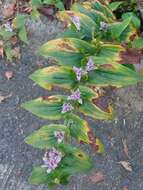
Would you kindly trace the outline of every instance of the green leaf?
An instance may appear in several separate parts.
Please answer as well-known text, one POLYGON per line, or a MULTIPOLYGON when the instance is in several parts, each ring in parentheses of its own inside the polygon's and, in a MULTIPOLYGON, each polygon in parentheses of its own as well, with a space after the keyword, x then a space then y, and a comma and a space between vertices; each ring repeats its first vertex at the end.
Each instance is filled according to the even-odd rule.
POLYGON ((91 3, 92 8, 101 12, 107 17, 111 18, 111 19, 115 20, 115 17, 111 9, 107 7, 109 6, 105 5, 102 4, 98 1, 91 3))
POLYGON ((71 136, 73 137, 79 142, 83 141, 82 142, 89 144, 90 142, 88 135, 88 133, 90 130, 90 129, 87 122, 79 117, 80 116, 77 116, 73 114, 69 114, 67 118, 65 118, 69 120, 68 121, 70 124, 69 128, 71 136))
POLYGON ((35 167, 32 172, 31 177, 29 179, 31 183, 36 185, 43 184, 48 184, 49 177, 48 176, 45 168, 39 167, 35 167))
POLYGON ((131 19, 131 22, 135 28, 139 29, 141 25, 141 21, 137 15, 135 13, 131 12, 127 12, 123 14, 122 17, 123 20, 130 19, 131 19))
POLYGON ((61 10, 61 11, 65 9, 64 6, 64 4, 62 2, 58 2, 54 5, 60 10, 61 10))
POLYGON ((123 1, 116 1, 118 2, 113 2, 108 5, 109 8, 113 11, 117 10, 120 6, 122 3, 123 5, 123 1))
POLYGON ((79 32, 76 31, 71 28, 69 28, 67 29, 56 37, 59 38, 72 38, 83 39, 84 38, 84 34, 83 33, 79 31, 79 32))
POLYGON ((31 134, 30 136, 26 137, 25 142, 28 144, 32 145, 34 147, 42 149, 48 149, 54 147, 52 146, 57 146, 59 145, 57 141, 57 139, 54 134, 55 131, 64 131, 65 133, 65 138, 69 133, 69 129, 64 125, 52 124, 50 125, 46 125, 41 128, 37 131, 31 134))
POLYGON ((96 119, 105 120, 109 120, 113 118, 113 115, 111 107, 108 108, 110 108, 109 112, 106 112, 102 110, 91 102, 92 101, 85 100, 87 101, 83 101, 85 102, 79 107, 79 111, 85 115, 86 116, 92 117, 92 118, 96 119))
POLYGON ((131 22, 131 18, 128 18, 126 19, 121 22, 117 22, 110 24, 108 29, 111 33, 113 38, 117 40, 127 28, 127 26, 128 28, 131 22))
MULTIPOLYGON (((92 38, 93 34, 95 31, 97 26, 95 22, 88 16, 79 12, 73 11, 61 11, 60 13, 59 11, 58 17, 63 21, 68 21, 70 23, 74 26, 73 22, 72 21, 72 16, 75 16, 79 18, 80 22, 80 33, 81 31, 84 35, 86 37, 90 39, 92 38)), ((76 28, 75 29, 76 31, 76 28)))
POLYGON ((89 156, 80 149, 78 148, 76 148, 70 145, 65 144, 61 144, 60 150, 61 149, 66 155, 63 159, 61 165, 63 164, 63 165, 67 167, 64 167, 62 172, 66 172, 70 174, 71 175, 72 175, 78 172, 87 172, 92 168, 93 164, 89 156))
POLYGON ((80 12, 83 14, 84 14, 90 17, 95 23, 99 25, 102 20, 103 23, 103 21, 108 23, 109 21, 110 23, 110 19, 107 18, 109 17, 107 17, 101 12, 93 9, 88 5, 85 4, 81 5, 77 3, 74 3, 71 8, 73 11, 80 12))
POLYGON ((53 2, 53 1, 54 0, 44 0, 43 3, 49 5, 55 4, 53 2))
POLYGON ((75 76, 75 75, 71 69, 67 68, 60 67, 56 66, 51 66, 43 69, 40 69, 33 73, 30 77, 32 80, 42 87, 46 89, 51 90, 52 87, 57 86, 68 89, 70 89, 75 86, 76 86, 77 82, 75 76))
POLYGON ((12 50, 10 46, 6 46, 4 49, 5 54, 8 61, 9 60, 11 63, 13 55, 12 54, 12 50))
POLYGON ((36 7, 33 7, 31 13, 31 15, 30 15, 32 19, 36 20, 37 19, 40 17, 40 14, 36 7))
POLYGON ((76 173, 82 172, 86 172, 90 170, 92 168, 93 164, 91 160, 88 155, 87 155, 82 151, 79 149, 67 144, 62 144, 60 148, 60 149, 64 154, 64 156, 58 167, 49 174, 47 174, 46 169, 41 167, 35 167, 30 178, 31 183, 36 184, 34 185, 43 184, 48 184, 49 187, 53 187, 60 184, 67 184, 70 176, 74 175, 76 173))
POLYGON ((141 38, 135 39, 132 43, 132 48, 138 49, 140 49, 138 50, 143 49, 143 37, 139 37, 141 38))
POLYGON ((89 43, 79 39, 73 38, 63 38, 65 39, 60 39, 52 40, 43 45, 39 50, 40 55, 44 56, 46 58, 52 57, 56 60, 58 64, 65 66, 76 66, 80 65, 81 59, 87 54, 94 54, 96 51, 96 49, 94 45, 92 45, 89 43))
POLYGON ((113 64, 115 65, 110 64, 112 65, 103 66, 94 71, 90 73, 87 84, 88 83, 89 85, 102 86, 112 86, 121 87, 135 84, 140 81, 143 80, 143 78, 140 74, 135 71, 124 66, 120 64, 113 64))
POLYGON ((4 40, 7 40, 12 39, 10 38, 16 34, 13 32, 7 31, 3 28, 0 28, 0 37, 1 35, 4 40))
POLYGON ((93 98, 97 98, 98 96, 98 94, 97 93, 93 91, 94 90, 86 86, 81 85, 79 86, 78 87, 81 93, 81 98, 85 100, 92 100, 93 98))
POLYGON ((20 30, 18 34, 19 37, 21 41, 22 41, 28 44, 27 32, 25 26, 23 26, 20 30))
POLYGON ((111 60, 118 59, 120 55, 120 53, 125 51, 125 48, 123 46, 109 43, 103 43, 102 45, 101 43, 99 54, 98 52, 98 56, 102 56, 106 57, 110 58, 109 57, 113 59, 111 60))
POLYGON ((41 97, 34 100, 32 100, 23 104, 22 103, 22 107, 31 112, 39 117, 44 118, 42 119, 54 120, 58 120, 62 118, 62 113, 61 115, 62 107, 63 103, 62 102, 61 98, 60 98, 57 96, 51 96, 45 99, 41 97))
POLYGON ((98 54, 93 56, 89 56, 88 60, 90 58, 94 61, 95 65, 99 66, 100 65, 108 64, 110 65, 115 64, 121 61, 121 53, 126 51, 124 47, 120 45, 110 44, 109 44, 103 43, 105 44, 101 44, 99 53, 98 54))
POLYGON ((32 0, 30 1, 32 5, 32 6, 39 7, 41 4, 42 6, 42 1, 40 0, 32 0))
POLYGON ((108 65, 112 64, 110 65, 115 64, 119 63, 117 62, 121 60, 120 55, 108 57, 108 55, 106 56, 107 55, 102 55, 100 56, 92 56, 88 57, 90 58, 94 61, 95 65, 99 66, 100 65, 105 65, 110 64, 108 65))
POLYGON ((23 28, 25 26, 25 22, 27 17, 28 16, 24 15, 18 14, 20 15, 17 15, 13 21, 13 24, 14 28, 19 29, 23 28))

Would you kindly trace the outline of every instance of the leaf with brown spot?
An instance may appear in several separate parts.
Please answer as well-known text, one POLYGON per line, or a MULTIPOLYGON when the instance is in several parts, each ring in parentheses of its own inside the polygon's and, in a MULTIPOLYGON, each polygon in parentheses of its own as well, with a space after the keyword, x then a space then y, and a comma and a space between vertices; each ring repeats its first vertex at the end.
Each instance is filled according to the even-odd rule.
POLYGON ((130 172, 134 171, 133 170, 131 165, 129 161, 120 161, 119 164, 121 164, 124 168, 125 169, 130 172))
POLYGON ((13 72, 11 71, 6 71, 4 75, 5 75, 6 79, 9 80, 13 77, 13 72))
POLYGON ((104 181, 104 174, 103 173, 99 171, 99 172, 94 173, 90 178, 90 181, 93 183, 100 183, 104 181))
MULTIPOLYGON (((97 25, 92 18, 85 14, 81 13, 82 12, 75 10, 76 11, 72 10, 68 11, 70 10, 66 11, 62 11, 58 12, 57 17, 62 21, 67 21, 69 23, 69 27, 70 25, 74 25, 73 20, 72 18, 74 17, 78 17, 79 19, 80 24, 80 28, 81 36, 82 36, 92 39, 92 33, 95 31, 97 31, 97 25)), ((77 27, 76 30, 78 30, 77 27)))
POLYGON ((96 48, 91 44, 85 41, 75 38, 60 38, 58 39, 57 39, 49 41, 40 47, 39 51, 40 55, 44 56, 46 58, 52 58, 57 61, 57 64, 68 67, 74 67, 72 66, 80 67, 81 58, 82 60, 86 54, 94 54, 96 50, 95 50, 96 48))

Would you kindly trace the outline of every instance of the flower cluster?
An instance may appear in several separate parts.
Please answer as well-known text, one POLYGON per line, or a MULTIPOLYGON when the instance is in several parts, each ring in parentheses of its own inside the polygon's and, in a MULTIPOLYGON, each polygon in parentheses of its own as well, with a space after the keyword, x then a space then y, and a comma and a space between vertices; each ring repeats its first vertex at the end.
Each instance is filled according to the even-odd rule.
POLYGON ((87 74, 89 74, 87 73, 96 69, 96 67, 92 59, 90 57, 89 59, 85 68, 85 69, 75 67, 74 65, 73 70, 74 71, 76 75, 77 81, 80 81, 82 77, 83 76, 87 74))
POLYGON ((65 113, 73 110, 74 109, 72 105, 69 103, 64 103, 62 107, 62 113, 65 113))
POLYGON ((85 67, 86 72, 88 72, 92 71, 96 69, 96 67, 92 59, 90 57, 87 63, 86 68, 85 67))
POLYGON ((59 143, 63 142, 65 133, 64 131, 56 131, 55 130, 54 135, 57 139, 58 144, 59 143))
POLYGON ((81 94, 79 89, 78 89, 74 92, 69 96, 68 95, 68 100, 73 100, 78 101, 81 105, 82 103, 81 94))
MULTIPOLYGON (((96 67, 92 59, 90 57, 86 65, 85 69, 79 68, 74 66, 73 69, 76 75, 77 82, 78 81, 80 81, 83 75, 84 76, 87 74, 89 74, 87 73, 96 69, 96 67)), ((79 89, 77 89, 77 90, 73 92, 70 96, 68 96, 67 100, 72 100, 76 101, 81 104, 82 104, 83 100, 82 102, 81 94, 79 89)), ((71 103, 64 103, 62 107, 62 113, 64 113, 72 111, 74 108, 71 103)))
POLYGON ((73 15, 72 17, 71 15, 71 19, 73 23, 77 29, 79 32, 80 30, 80 26, 81 28, 80 21, 80 20, 78 16, 73 15))
MULTIPOLYGON (((81 94, 79 89, 77 89, 77 90, 73 92, 70 96, 67 97, 67 100, 71 100, 76 101, 81 104, 82 104, 83 100, 82 102, 81 94)), ((72 111, 74 108, 71 103, 64 103, 62 107, 62 113, 64 113, 72 111)))
POLYGON ((54 148, 51 149, 46 152, 45 153, 43 159, 44 163, 45 164, 41 166, 44 168, 47 168, 47 172, 48 174, 57 167, 63 156, 61 152, 54 148))
POLYGON ((108 27, 108 24, 104 22, 100 22, 100 30, 105 31, 107 31, 108 27))
POLYGON ((6 31, 11 32, 13 31, 12 27, 10 23, 11 22, 6 22, 4 25, 6 31))
POLYGON ((80 81, 82 77, 83 76, 87 73, 81 68, 78 68, 74 66, 73 69, 76 75, 77 80, 80 81))

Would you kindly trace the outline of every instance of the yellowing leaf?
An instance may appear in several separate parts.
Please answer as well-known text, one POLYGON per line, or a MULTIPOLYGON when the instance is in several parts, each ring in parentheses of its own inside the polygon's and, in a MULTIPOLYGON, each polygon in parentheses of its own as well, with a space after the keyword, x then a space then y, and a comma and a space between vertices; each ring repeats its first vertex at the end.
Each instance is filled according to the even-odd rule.
POLYGON ((61 99, 57 96, 51 96, 53 97, 49 97, 45 99, 41 97, 34 100, 32 100, 23 104, 22 103, 22 107, 36 115, 44 119, 53 120, 57 120, 61 119, 63 115, 62 116, 61 110, 62 112, 62 106, 63 104, 61 99))
POLYGON ((90 128, 87 122, 79 117, 79 116, 73 114, 69 114, 67 118, 69 121, 69 122, 71 121, 69 129, 70 131, 71 136, 78 140, 79 142, 83 142, 89 144, 91 143, 89 138, 88 134, 90 130, 90 128))
POLYGON ((51 66, 43 69, 40 69, 33 73, 30 77, 32 80, 42 87, 46 89, 51 90, 52 87, 60 87, 69 89, 75 86, 77 82, 76 81, 75 76, 72 70, 68 68, 61 67, 55 66, 51 66))
MULTIPOLYGON (((60 145, 59 144, 56 137, 55 138, 54 132, 57 131, 63 131, 64 133, 64 137, 67 138, 69 131, 70 130, 66 127, 68 126, 55 124, 49 124, 51 125, 46 125, 41 128, 33 133, 27 137, 26 136, 25 142, 28 144, 32 145, 34 147, 42 149, 48 149, 53 147, 53 145, 56 146, 60 145)), ((64 141, 63 139, 63 141, 62 144, 64 141)))
POLYGON ((79 39, 73 38, 60 38, 58 39, 52 40, 44 44, 39 50, 40 55, 45 56, 43 57, 47 58, 51 57, 57 61, 57 63, 63 66, 70 67, 76 66, 80 66, 81 62, 81 58, 82 60, 85 56, 85 54, 87 54, 91 55, 95 53, 96 51, 96 50, 95 46, 85 41, 79 39))

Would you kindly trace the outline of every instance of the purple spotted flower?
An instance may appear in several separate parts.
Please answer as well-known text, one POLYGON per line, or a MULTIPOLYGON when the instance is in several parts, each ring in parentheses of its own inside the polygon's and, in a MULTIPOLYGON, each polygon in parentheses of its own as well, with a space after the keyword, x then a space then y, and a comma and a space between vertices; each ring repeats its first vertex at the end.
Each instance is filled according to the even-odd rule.
POLYGON ((100 22, 100 30, 105 31, 107 31, 109 25, 108 24, 104 22, 100 22))
POLYGON ((79 89, 78 89, 74 92, 69 96, 68 95, 68 100, 75 100, 79 102, 81 105, 82 103, 81 94, 79 89))
POLYGON ((65 133, 64 131, 56 131, 55 130, 54 135, 57 139, 58 144, 59 143, 63 142, 65 133))
POLYGON ((9 32, 12 32, 13 30, 11 26, 10 22, 8 22, 4 24, 5 30, 9 32))
POLYGON ((61 152, 54 148, 51 149, 46 152, 45 153, 43 158, 44 164, 43 166, 42 164, 42 167, 47 169, 47 173, 49 173, 56 168, 61 160, 63 155, 62 154, 61 152))
POLYGON ((87 74, 87 72, 81 68, 75 67, 74 65, 73 69, 76 75, 77 80, 80 81, 82 77, 83 76, 87 74))
POLYGON ((80 30, 80 20, 78 16, 73 16, 75 15, 71 16, 71 19, 73 23, 79 32, 80 30))
POLYGON ((86 66, 86 71, 88 72, 96 69, 96 67, 92 59, 90 57, 89 59, 86 66))
POLYGON ((62 113, 64 113, 72 111, 74 109, 72 105, 69 103, 64 103, 62 107, 62 113))

